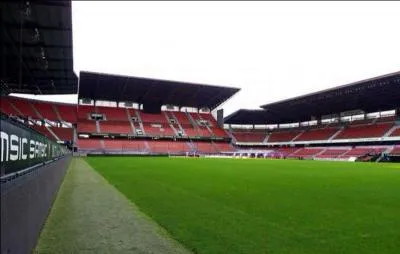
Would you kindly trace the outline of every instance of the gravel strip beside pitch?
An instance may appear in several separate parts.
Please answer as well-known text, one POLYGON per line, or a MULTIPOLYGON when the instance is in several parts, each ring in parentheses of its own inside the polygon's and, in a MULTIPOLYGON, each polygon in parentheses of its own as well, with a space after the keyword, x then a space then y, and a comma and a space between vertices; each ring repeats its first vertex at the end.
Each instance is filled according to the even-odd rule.
POLYGON ((164 253, 190 253, 185 248, 175 241, 158 225, 138 210, 139 209, 88 165, 83 159, 76 158, 72 161, 53 207, 42 232, 36 249, 36 253, 164 253))

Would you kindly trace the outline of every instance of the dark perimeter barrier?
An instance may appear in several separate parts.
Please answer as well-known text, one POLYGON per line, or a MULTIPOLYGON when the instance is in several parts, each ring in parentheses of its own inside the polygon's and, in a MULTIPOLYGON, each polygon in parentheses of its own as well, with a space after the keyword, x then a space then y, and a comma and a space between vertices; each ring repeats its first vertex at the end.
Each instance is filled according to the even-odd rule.
POLYGON ((49 213, 52 205, 67 169, 71 158, 69 150, 64 147, 20 123, 2 116, 1 121, 1 145, 0 149, 1 157, 1 172, 0 176, 1 192, 1 208, 1 228, 0 243, 1 253, 31 253, 37 242, 40 232, 49 213))

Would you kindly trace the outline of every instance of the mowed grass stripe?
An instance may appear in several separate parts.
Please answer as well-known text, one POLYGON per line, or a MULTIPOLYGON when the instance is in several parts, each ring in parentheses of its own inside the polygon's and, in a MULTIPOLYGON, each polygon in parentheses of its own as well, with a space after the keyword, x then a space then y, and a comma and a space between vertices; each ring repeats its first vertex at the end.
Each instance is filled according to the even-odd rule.
POLYGON ((197 253, 398 253, 400 249, 400 167, 392 164, 328 162, 277 160, 186 159, 176 158, 128 158, 115 157, 99 158, 86 158, 93 166, 124 194, 186 246, 197 253))
POLYGON ((54 205, 40 237, 36 252, 41 253, 161 253, 189 253, 179 244, 170 238, 165 231, 143 214, 124 196, 88 165, 83 159, 75 158, 72 162, 60 190, 54 205))

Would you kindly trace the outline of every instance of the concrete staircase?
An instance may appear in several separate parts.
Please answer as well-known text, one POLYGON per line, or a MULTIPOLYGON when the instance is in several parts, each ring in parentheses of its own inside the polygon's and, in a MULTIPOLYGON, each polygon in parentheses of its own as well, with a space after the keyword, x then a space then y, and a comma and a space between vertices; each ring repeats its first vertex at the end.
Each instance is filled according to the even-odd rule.
POLYGON ((144 141, 144 142, 147 152, 152 152, 150 147, 148 143, 148 141, 144 141))
POLYGON ((314 158, 324 153, 328 148, 326 148, 324 149, 313 156, 313 158, 314 158))
POLYGON ((52 135, 57 141, 60 141, 59 137, 54 133, 52 129, 45 125, 45 127, 52 135))
POLYGON ((57 117, 60 122, 65 122, 62 118, 56 106, 54 105, 52 105, 52 107, 54 111, 55 112, 57 117))
POLYGON ((128 108, 126 108, 126 113, 129 120, 129 121, 133 135, 136 135, 135 127, 133 121, 132 122, 132 118, 131 116, 128 108))
POLYGON ((270 135, 267 134, 263 141, 263 143, 267 143, 270 135))
POLYGON ((377 163, 381 161, 384 157, 385 154, 390 154, 391 152, 394 148, 394 146, 390 146, 383 152, 382 152, 375 162, 377 163))
POLYGON ((194 151, 194 147, 191 141, 187 141, 186 144, 189 148, 190 152, 193 152, 194 151))
POLYGON ((38 117, 40 119, 44 119, 44 118, 40 113, 34 106, 32 103, 29 103, 29 104, 38 117))
POLYGON ((95 121, 96 125, 96 132, 99 133, 102 131, 100 129, 100 125, 99 121, 95 121))
POLYGON ((211 143, 215 151, 220 152, 220 151, 215 145, 213 141, 211 141, 211 143))
POLYGON ((142 131, 143 135, 146 135, 142 121, 140 114, 138 110, 136 110, 135 113, 138 120, 139 126, 142 131))
POLYGON ((19 113, 21 115, 19 116, 24 116, 24 114, 14 105, 12 101, 9 101, 9 103, 13 109, 19 113))
POLYGON ((236 143, 237 141, 233 134, 232 135, 232 130, 230 129, 227 131, 226 132, 231 139, 231 143, 236 143))
POLYGON ((190 114, 187 112, 185 112, 189 120, 193 127, 193 128, 198 129, 197 123, 195 121, 191 115, 192 114, 190 114))
POLYGON ((304 133, 306 131, 301 131, 300 133, 293 138, 290 142, 293 142, 294 141, 304 133))
POLYGON ((384 137, 389 137, 393 132, 399 128, 400 128, 400 126, 398 125, 394 125, 393 127, 386 132, 383 136, 384 137))
MULTIPOLYGON (((208 125, 205 126, 209 132, 211 136, 215 136, 215 135, 211 129, 208 125)), ((198 112, 197 114, 199 119, 203 121, 204 121, 204 120, 198 112)))
MULTIPOLYGON (((166 111, 163 112, 163 113, 170 127, 174 132, 177 137, 178 135, 178 131, 175 127, 173 123, 170 121, 170 117, 166 111)), ((175 120, 176 122, 176 119, 175 120)))
POLYGON ((345 127, 343 126, 341 127, 339 127, 341 128, 328 139, 330 142, 332 140, 337 136, 343 131, 345 127))
POLYGON ((171 115, 175 121, 178 126, 179 130, 184 134, 182 135, 186 135, 186 134, 182 126, 178 120, 173 112, 170 112, 171 115))

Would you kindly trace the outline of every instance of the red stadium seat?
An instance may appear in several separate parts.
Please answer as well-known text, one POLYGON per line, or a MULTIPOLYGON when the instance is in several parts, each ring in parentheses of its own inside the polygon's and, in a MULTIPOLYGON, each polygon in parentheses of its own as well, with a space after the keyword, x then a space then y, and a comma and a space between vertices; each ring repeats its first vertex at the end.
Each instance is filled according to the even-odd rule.
POLYGON ((214 147, 216 148, 218 152, 233 152, 237 149, 234 149, 232 145, 228 143, 216 143, 218 142, 214 143, 214 147))
POLYGON ((123 121, 119 122, 115 121, 114 122, 110 121, 99 121, 100 131, 100 133, 119 134, 133 134, 132 128, 129 122, 123 121))
POLYGON ((106 151, 111 151, 132 152, 143 152, 147 150, 146 141, 138 140, 114 139, 116 140, 110 139, 104 139, 104 147, 106 151))
POLYGON ((97 107, 96 109, 98 114, 104 114, 107 121, 114 121, 123 122, 123 121, 127 122, 129 121, 126 109, 125 108, 107 107, 97 107))
POLYGON ((263 142, 266 136, 267 135, 263 132, 241 132, 233 131, 232 133, 235 138, 237 142, 251 142, 258 143, 263 142))
POLYGON ((336 158, 342 155, 350 150, 351 149, 339 148, 328 148, 327 150, 320 154, 315 157, 320 158, 336 158))
POLYGON ((174 136, 176 135, 172 128, 168 125, 170 124, 152 124, 144 123, 143 125, 145 133, 148 136, 174 136), (161 127, 158 127, 159 126, 161 127))
POLYGON ((79 120, 85 120, 89 119, 89 114, 92 113, 96 113, 96 108, 93 106, 83 105, 79 105, 78 108, 78 113, 77 115, 79 120))
POLYGON ((59 121, 58 117, 53 108, 52 104, 48 103, 36 102, 32 102, 31 104, 39 113, 44 119, 47 119, 53 121, 59 121))
POLYGON ((87 121, 81 120, 78 123, 77 128, 77 132, 80 133, 95 133, 97 132, 96 127, 96 123, 97 122, 93 121, 85 120, 87 121))
POLYGON ((50 134, 50 132, 45 126, 35 125, 31 125, 31 127, 39 132, 48 138, 52 140, 57 140, 51 132, 50 134))
POLYGON ((289 142, 293 140, 296 136, 300 134, 300 131, 275 131, 271 133, 268 139, 268 142, 289 142))
POLYGON ((396 136, 400 136, 400 126, 392 132, 390 136, 392 137, 396 136))
POLYGON ((0 111, 5 114, 8 115, 13 115, 18 116, 22 115, 11 105, 12 102, 6 97, 1 97, 0 102, 0 111))
POLYGON ((188 146, 186 142, 176 141, 148 141, 148 146, 149 144, 150 150, 154 153, 183 153, 188 152, 190 151, 190 147, 188 146))
POLYGON ((30 100, 22 99, 17 99, 13 98, 11 101, 16 108, 26 117, 30 117, 34 119, 40 119, 40 118, 33 109, 31 104, 30 100))
POLYGON ((144 113, 143 111, 139 111, 140 115, 140 117, 143 123, 168 123, 168 121, 164 114, 162 113, 158 114, 154 114, 144 113))
POLYGON ((191 123, 186 114, 187 113, 181 112, 173 112, 173 113, 178 121, 181 125, 191 125, 191 123))
POLYGON ((59 105, 55 105, 55 108, 58 112, 62 120, 68 122, 73 123, 77 123, 77 107, 76 105, 58 104, 59 105))
POLYGON ((59 139, 63 141, 68 141, 73 140, 73 128, 65 128, 51 127, 50 129, 54 132, 59 139))
POLYGON ((373 147, 356 147, 339 156, 339 158, 343 158, 358 157, 365 155, 369 153, 380 153, 386 150, 386 148, 380 148, 382 147, 377 148, 373 147))
POLYGON ((347 127, 337 136, 333 139, 344 139, 363 138, 382 137, 393 125, 393 123, 378 123, 380 124, 365 125, 349 126, 347 127))
POLYGON ((97 150, 102 149, 102 147, 99 139, 78 139, 77 142, 78 149, 83 150, 97 150))
POLYGON ((322 128, 318 129, 311 129, 304 132, 293 141, 302 141, 321 140, 327 140, 334 134, 339 130, 336 128, 322 128))
POLYGON ((391 150, 389 154, 392 156, 400 156, 400 146, 397 146, 395 147, 391 150))
POLYGON ((302 148, 291 154, 287 157, 300 158, 311 158, 315 156, 319 153, 323 151, 325 149, 323 148, 302 148))

